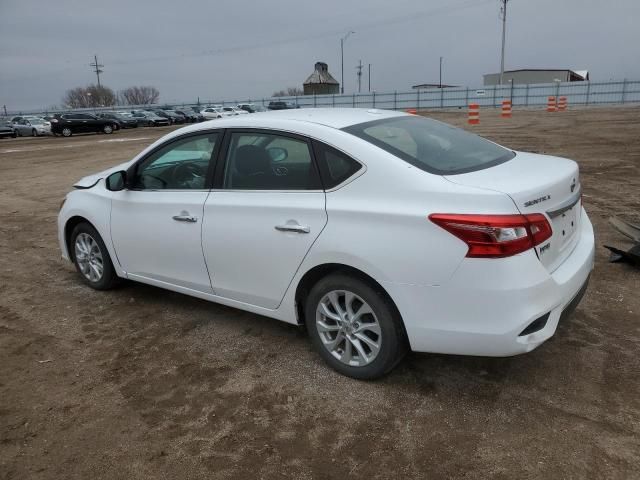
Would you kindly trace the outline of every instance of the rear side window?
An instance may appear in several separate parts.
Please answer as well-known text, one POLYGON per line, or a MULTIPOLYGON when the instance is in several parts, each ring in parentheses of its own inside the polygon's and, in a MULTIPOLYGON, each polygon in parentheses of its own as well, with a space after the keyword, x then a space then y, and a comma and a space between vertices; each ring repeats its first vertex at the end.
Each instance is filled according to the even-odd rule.
POLYGON ((362 168, 361 164, 350 157, 334 148, 319 142, 314 142, 314 149, 324 188, 328 190, 337 186, 346 180, 362 168))
POLYGON ((514 157, 515 153, 469 132, 431 119, 417 116, 404 116, 353 125, 343 130, 367 141, 427 172, 445 175, 459 174, 484 169, 508 161, 514 157))

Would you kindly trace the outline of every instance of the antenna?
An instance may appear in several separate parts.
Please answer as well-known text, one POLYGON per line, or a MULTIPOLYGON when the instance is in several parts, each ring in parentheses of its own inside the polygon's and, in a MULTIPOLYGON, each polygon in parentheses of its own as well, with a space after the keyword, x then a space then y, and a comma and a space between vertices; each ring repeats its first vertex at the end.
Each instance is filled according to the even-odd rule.
POLYGON ((94 63, 90 63, 89 65, 94 68, 95 68, 95 72, 97 76, 97 83, 99 89, 101 87, 100 82, 100 73, 103 73, 102 67, 103 69, 104 65, 98 63, 97 55, 94 55, 94 63))

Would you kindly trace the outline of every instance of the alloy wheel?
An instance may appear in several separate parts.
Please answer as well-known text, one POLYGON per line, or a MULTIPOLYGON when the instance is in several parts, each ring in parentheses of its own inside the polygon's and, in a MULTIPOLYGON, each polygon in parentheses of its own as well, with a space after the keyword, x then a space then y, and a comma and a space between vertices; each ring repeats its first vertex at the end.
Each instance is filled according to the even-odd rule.
POLYGON ((382 333, 380 324, 372 308, 360 297, 352 292, 345 290, 334 290, 324 295, 318 304, 316 311, 316 327, 323 345, 336 359, 349 366, 361 367, 370 364, 377 356, 380 350, 382 342, 382 333))
POLYGON ((102 278, 104 270, 104 265, 102 253, 98 244, 92 236, 83 232, 76 237, 75 244, 75 258, 78 266, 82 274, 91 282, 98 282, 102 278))

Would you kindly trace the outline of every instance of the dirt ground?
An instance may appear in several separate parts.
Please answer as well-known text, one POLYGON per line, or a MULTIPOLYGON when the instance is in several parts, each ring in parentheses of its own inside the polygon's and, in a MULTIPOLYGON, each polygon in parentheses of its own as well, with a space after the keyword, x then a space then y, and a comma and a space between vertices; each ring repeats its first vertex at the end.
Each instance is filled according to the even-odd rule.
MULTIPOLYGON (((550 114, 543 111, 515 111, 513 120, 499 119, 497 111, 484 109, 475 131, 512 148, 570 157, 580 162, 586 207, 595 226, 598 246, 596 267, 588 293, 572 318, 560 325, 556 337, 529 355, 500 359, 412 354, 390 375, 377 382, 358 382, 333 373, 312 350, 303 331, 284 323, 131 282, 112 292, 95 292, 83 285, 71 265, 61 261, 56 238, 56 216, 62 198, 77 178, 128 159, 170 129, 140 129, 106 135, 0 140, 0 479, 158 479, 341 478, 566 478, 640 478, 640 270, 624 265, 607 263, 608 253, 601 244, 629 245, 605 220, 614 213, 640 222, 640 107, 579 110, 550 114)), ((428 114, 466 128, 464 111, 428 114)))

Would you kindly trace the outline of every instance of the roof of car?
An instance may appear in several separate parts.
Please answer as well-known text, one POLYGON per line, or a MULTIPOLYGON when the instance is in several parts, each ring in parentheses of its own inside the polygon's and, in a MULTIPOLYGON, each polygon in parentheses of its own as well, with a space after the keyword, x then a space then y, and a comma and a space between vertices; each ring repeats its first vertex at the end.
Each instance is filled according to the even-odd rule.
MULTIPOLYGON (((269 119, 285 121, 313 123, 339 129, 360 123, 408 115, 406 113, 388 110, 356 108, 306 108, 301 109, 295 109, 261 112, 248 115, 235 116, 222 119, 214 120, 216 126, 232 128, 237 127, 249 127, 258 128, 264 123, 264 127, 268 126, 269 119)), ((211 124, 207 122, 193 125, 193 130, 210 128, 211 124)))

